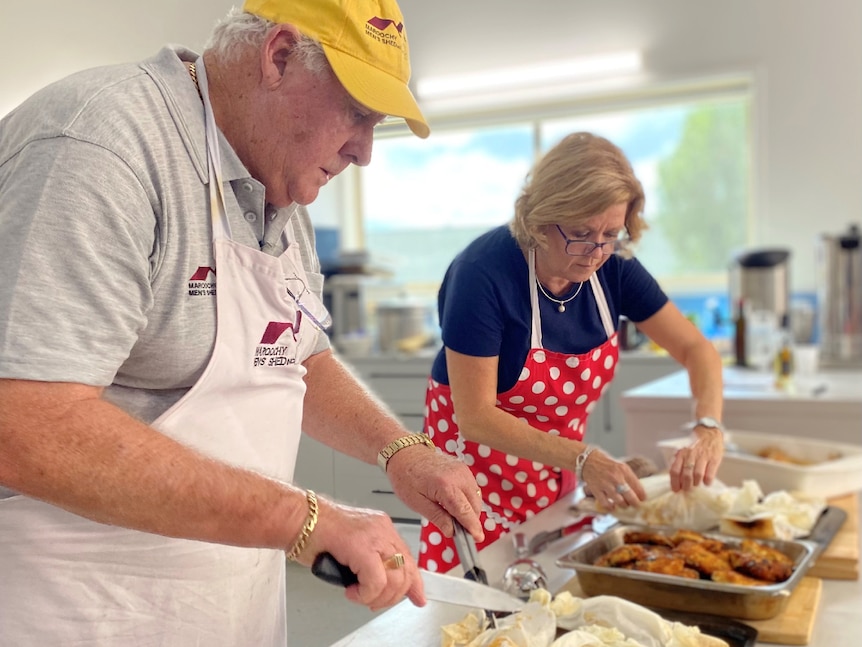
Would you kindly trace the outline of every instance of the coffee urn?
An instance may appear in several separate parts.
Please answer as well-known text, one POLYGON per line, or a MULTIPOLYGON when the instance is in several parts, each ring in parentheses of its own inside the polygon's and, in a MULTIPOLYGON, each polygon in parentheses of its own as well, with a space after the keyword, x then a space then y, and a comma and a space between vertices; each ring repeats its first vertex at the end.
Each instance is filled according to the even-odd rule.
POLYGON ((738 255, 731 267, 730 288, 731 304, 738 304, 742 299, 751 311, 762 311, 774 313, 776 321, 779 325, 787 320, 789 313, 789 272, 788 265, 790 253, 787 249, 760 249, 745 252, 738 255))
POLYGON ((862 366, 862 251, 859 225, 852 223, 844 233, 836 235, 825 234, 820 237, 818 248, 818 298, 820 337, 820 361, 823 366, 857 368, 862 366))

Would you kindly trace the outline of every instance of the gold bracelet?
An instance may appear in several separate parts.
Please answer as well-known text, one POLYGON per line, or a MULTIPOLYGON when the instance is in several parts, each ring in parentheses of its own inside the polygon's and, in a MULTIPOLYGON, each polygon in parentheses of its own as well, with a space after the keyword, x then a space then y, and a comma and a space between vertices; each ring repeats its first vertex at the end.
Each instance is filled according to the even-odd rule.
POLYGON ((404 448, 419 444, 423 444, 431 448, 435 448, 434 444, 428 436, 422 433, 415 433, 398 438, 387 445, 378 453, 377 461, 379 466, 384 473, 387 471, 388 463, 392 456, 399 451, 404 448))
POLYGON ((292 561, 296 559, 305 547, 309 537, 316 525, 318 520, 318 504, 315 492, 310 489, 306 491, 306 495, 308 506, 308 515, 297 539, 293 546, 287 553, 287 560, 292 561))

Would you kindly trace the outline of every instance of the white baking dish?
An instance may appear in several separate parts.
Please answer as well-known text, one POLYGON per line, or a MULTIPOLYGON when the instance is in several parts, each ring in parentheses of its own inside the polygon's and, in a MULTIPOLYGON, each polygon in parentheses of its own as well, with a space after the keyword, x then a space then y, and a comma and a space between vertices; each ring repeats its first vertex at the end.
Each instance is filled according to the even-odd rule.
MULTIPOLYGON (((827 498, 862 490, 862 446, 822 440, 811 440, 760 432, 726 431, 727 450, 718 472, 718 478, 728 486, 741 486, 744 480, 756 480, 764 493, 782 490, 802 493, 806 495, 827 498), (799 465, 761 458, 756 453, 769 447, 777 447, 795 458, 811 461, 812 465, 799 465)), ((657 442, 668 467, 677 449, 690 443, 690 436, 657 442)))

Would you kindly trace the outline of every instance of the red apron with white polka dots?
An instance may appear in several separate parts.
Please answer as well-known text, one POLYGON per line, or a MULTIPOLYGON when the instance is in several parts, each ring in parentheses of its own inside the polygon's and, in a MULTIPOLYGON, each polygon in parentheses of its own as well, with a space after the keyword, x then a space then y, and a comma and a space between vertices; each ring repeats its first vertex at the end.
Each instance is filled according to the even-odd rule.
MULTIPOLYGON (((587 353, 572 355, 545 350, 541 345, 541 327, 532 254, 530 260, 532 319, 531 347, 518 380, 512 389, 497 396, 497 406, 536 429, 566 438, 582 441, 588 416, 614 376, 619 355, 617 338, 601 285, 594 273, 589 280, 595 296, 608 340, 587 353)), ((480 516, 486 539, 476 547, 481 549, 574 489, 576 484, 573 472, 507 454, 483 444, 463 440, 455 421, 450 388, 430 379, 426 393, 425 430, 436 446, 446 453, 457 457, 469 466, 482 490, 484 507, 480 516)), ((453 540, 444 537, 436 526, 423 519, 420 535, 419 566, 431 571, 447 572, 459 563, 453 540)))

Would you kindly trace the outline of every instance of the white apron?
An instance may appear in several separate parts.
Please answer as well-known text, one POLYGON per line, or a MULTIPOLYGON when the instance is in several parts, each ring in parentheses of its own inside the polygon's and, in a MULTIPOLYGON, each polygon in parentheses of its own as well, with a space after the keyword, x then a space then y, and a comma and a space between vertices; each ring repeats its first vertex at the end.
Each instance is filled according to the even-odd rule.
MULTIPOLYGON (((285 620, 285 558, 284 551, 240 548, 164 537, 97 523, 23 495, 0 500, 0 646, 33 647, 60 645, 64 647, 283 647, 287 644, 285 620)), ((300 437, 305 388, 302 362, 311 354, 318 331, 308 314, 326 315, 318 298, 306 292, 298 304, 287 292, 286 285, 308 285, 296 242, 291 244, 280 258, 232 242, 223 200, 217 132, 208 99, 205 70, 201 58, 196 64, 205 105, 210 190, 217 282, 217 334, 213 354, 201 378, 186 395, 152 424, 160 432, 216 458, 286 481, 292 480, 300 437)))

